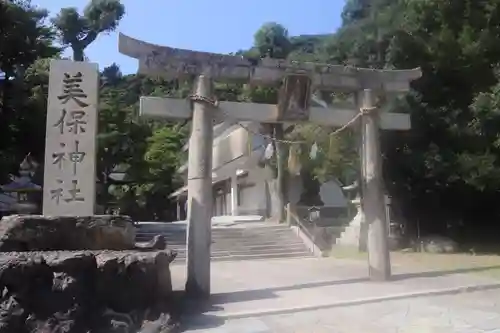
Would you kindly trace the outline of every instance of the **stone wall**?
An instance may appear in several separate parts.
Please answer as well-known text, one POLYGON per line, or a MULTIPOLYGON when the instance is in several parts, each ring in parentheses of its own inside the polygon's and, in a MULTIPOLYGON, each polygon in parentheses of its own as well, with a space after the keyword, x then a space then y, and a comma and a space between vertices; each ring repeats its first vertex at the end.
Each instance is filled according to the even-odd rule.
MULTIPOLYGON (((96 332, 100 333, 127 332, 137 332, 149 320, 157 320, 160 314, 172 313, 172 291, 169 267, 176 255, 169 251, 142 252, 128 251, 81 251, 73 252, 20 252, 3 253, 0 259, 0 284, 2 288, 0 307, 0 333, 57 332, 96 332)), ((163 314, 162 319, 165 330, 174 322, 163 314)))
POLYGON ((178 304, 174 302, 169 265, 176 256, 175 252, 167 250, 164 237, 158 235, 148 244, 135 244, 135 227, 129 217, 119 216, 54 217, 23 215, 3 217, 0 223, 0 287, 2 292, 0 296, 0 333, 29 333, 33 332, 68 333, 122 333, 153 332, 144 327, 155 327, 156 332, 172 332, 177 328, 177 321, 170 316, 178 304))

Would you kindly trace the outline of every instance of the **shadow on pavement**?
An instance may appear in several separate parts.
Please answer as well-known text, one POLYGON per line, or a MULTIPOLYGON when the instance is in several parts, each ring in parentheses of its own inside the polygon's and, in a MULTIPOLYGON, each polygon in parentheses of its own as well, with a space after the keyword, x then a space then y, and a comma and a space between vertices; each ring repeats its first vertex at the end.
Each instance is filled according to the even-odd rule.
POLYGON ((211 300, 212 304, 221 304, 241 302, 266 299, 277 298, 276 292, 288 291, 329 286, 365 282, 370 280, 367 278, 355 278, 351 279, 327 281, 323 281, 299 284, 287 286, 241 291, 225 293, 215 294, 211 295, 211 300))
POLYGON ((216 328, 221 326, 225 323, 224 319, 214 315, 206 314, 208 312, 221 310, 222 308, 213 304, 211 300, 204 301, 202 300, 191 299, 184 294, 182 298, 181 305, 182 318, 181 323, 181 331, 183 332, 187 330, 196 330, 216 328))
MULTIPOLYGON (((216 294, 211 295, 211 304, 224 304, 250 301, 277 298, 277 292, 314 288, 338 285, 368 282, 370 281, 368 277, 364 277, 360 278, 354 278, 342 280, 323 281, 307 283, 285 286, 241 291, 216 294)), ((456 274, 476 272, 496 269, 500 268, 500 266, 488 266, 484 267, 480 267, 441 271, 434 271, 410 273, 393 275, 391 281, 398 281, 416 278, 430 278, 456 274)))
POLYGON ((181 332, 188 330, 202 330, 200 331, 219 327, 225 323, 224 319, 214 315, 202 314, 196 315, 191 315, 185 318, 181 327, 181 332))
POLYGON ((429 278, 442 276, 455 274, 468 273, 500 269, 500 265, 493 266, 485 266, 469 268, 465 268, 450 270, 438 271, 418 272, 414 273, 398 274, 393 276, 392 279, 393 281, 409 279, 414 278, 429 278))
MULTIPOLYGON (((208 302, 198 302, 186 300, 183 305, 184 321, 183 329, 206 329, 215 328, 221 326, 225 323, 225 319, 214 315, 207 314, 207 313, 224 309, 220 305, 231 303, 254 301, 277 298, 279 297, 278 292, 347 284, 352 284, 366 282, 370 281, 368 277, 354 278, 342 280, 322 281, 277 287, 213 294, 208 302)), ((442 296, 456 294, 457 291, 446 290, 440 291, 434 290, 428 293, 421 291, 414 294, 387 295, 386 297, 376 297, 359 300, 345 301, 338 304, 327 304, 315 306, 307 306, 306 308, 286 309, 273 311, 273 314, 282 314, 293 313, 299 311, 310 311, 331 308, 341 306, 351 306, 412 298, 430 296, 442 296)), ((391 281, 400 281, 415 278, 430 278, 449 275, 490 270, 500 268, 500 266, 487 266, 481 267, 469 268, 441 271, 420 272, 394 275, 391 281)), ((500 283, 494 283, 469 287, 462 292, 470 292, 500 289, 500 283)))

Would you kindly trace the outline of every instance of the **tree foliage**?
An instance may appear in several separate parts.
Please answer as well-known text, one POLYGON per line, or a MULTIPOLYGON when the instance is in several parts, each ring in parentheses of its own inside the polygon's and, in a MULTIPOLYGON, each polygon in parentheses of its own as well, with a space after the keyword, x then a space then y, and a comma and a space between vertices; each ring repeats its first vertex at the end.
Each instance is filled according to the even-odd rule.
POLYGON ((171 219, 175 218, 169 203, 168 195, 182 184, 175 176, 176 172, 182 161, 179 152, 186 138, 186 131, 177 124, 141 120, 138 116, 138 100, 141 95, 165 95, 177 93, 175 83, 151 79, 135 75, 121 75, 118 65, 114 64, 103 69, 101 77, 102 84, 100 104, 98 141, 99 145, 98 177, 102 186, 98 198, 101 205, 105 208, 119 208, 121 212, 142 219, 171 219))
MULTIPOLYGON (((410 113, 413 130, 404 132, 386 131, 381 132, 386 187, 398 212, 398 219, 407 221, 409 227, 419 222, 421 231, 443 231, 454 221, 462 221, 468 234, 483 229, 499 216, 500 162, 499 112, 500 98, 500 3, 496 1, 455 0, 451 1, 423 0, 347 0, 342 15, 343 24, 334 35, 290 36, 285 26, 275 23, 266 23, 255 33, 253 46, 235 53, 252 58, 269 57, 352 65, 362 67, 396 69, 422 67, 423 77, 412 84, 412 90, 393 106, 394 111, 410 113)), ((64 9, 54 18, 52 26, 46 24, 46 11, 32 7, 28 1, 0 1, 0 69, 3 74, 0 80, 0 179, 12 171, 28 151, 40 162, 43 157, 44 130, 49 58, 57 57, 60 50, 54 46, 56 39, 65 47, 72 47, 74 59, 83 59, 83 51, 99 34, 114 30, 125 12, 123 6, 115 0, 92 0, 82 14, 73 9, 64 9)), ((189 84, 150 79, 135 75, 122 75, 117 65, 102 69, 101 91, 98 176, 103 185, 99 193, 100 203, 113 205, 142 218, 170 218, 168 194, 180 185, 173 172, 181 163, 180 148, 187 138, 187 125, 142 120, 137 117, 139 95, 186 97, 189 92, 189 84), (125 175, 123 179, 112 179, 117 172, 125 175)), ((292 147, 306 173, 321 180, 333 177, 351 180, 358 167, 358 134, 351 130, 332 136, 333 128, 308 125, 299 125, 286 130, 285 139, 306 142, 292 147), (315 143, 319 147, 317 159, 309 159, 310 148, 315 143)), ((220 100, 276 103, 277 89, 235 84, 216 84, 216 94, 220 100)), ((315 92, 327 102, 346 97, 328 92, 315 92)), ((279 149, 285 162, 290 150, 288 145, 279 149)))
POLYGON ((91 0, 84 9, 83 14, 80 14, 77 9, 72 7, 66 8, 62 8, 58 15, 51 20, 57 31, 60 42, 65 46, 70 46, 73 51, 73 60, 78 61, 84 61, 84 49, 93 42, 100 33, 107 33, 115 30, 125 13, 125 6, 118 0, 91 0))
POLYGON ((500 4, 496 1, 481 1, 465 0, 449 1, 413 0, 357 1, 347 1, 343 14, 344 24, 328 46, 330 60, 364 67, 407 68, 422 67, 423 77, 412 85, 413 89, 398 107, 412 115, 412 131, 401 133, 387 131, 383 133, 384 172, 387 188, 394 198, 394 203, 400 207, 404 217, 410 222, 420 221, 421 227, 430 232, 444 231, 451 222, 461 221, 467 226, 487 225, 499 213, 495 205, 490 204, 499 199, 497 190, 499 186, 497 135, 499 130, 497 118, 498 81, 497 66, 500 56, 499 48, 500 4))
POLYGON ((36 8, 28 1, 0 1, 0 181, 5 181, 7 174, 14 171, 21 158, 31 151, 38 160, 43 157, 44 130, 46 101, 41 83, 44 78, 48 78, 47 62, 39 59, 57 56, 59 49, 52 44, 54 35, 51 28, 44 24, 48 11, 36 8))
POLYGON ((291 51, 291 43, 289 38, 288 31, 285 27, 280 24, 274 22, 263 24, 263 26, 254 34, 254 48, 258 51, 259 57, 268 57, 278 59, 285 59, 291 51))

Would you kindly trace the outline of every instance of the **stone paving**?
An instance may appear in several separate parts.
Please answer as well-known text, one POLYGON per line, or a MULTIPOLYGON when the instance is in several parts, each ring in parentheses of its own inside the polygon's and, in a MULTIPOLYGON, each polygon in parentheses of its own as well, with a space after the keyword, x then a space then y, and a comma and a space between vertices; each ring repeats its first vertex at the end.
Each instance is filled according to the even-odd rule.
MULTIPOLYGON (((392 333, 434 333, 477 333, 481 332, 500 333, 500 281, 489 279, 464 271, 419 272, 406 268, 394 267, 394 280, 387 283, 375 283, 367 280, 365 263, 324 258, 320 259, 288 259, 214 263, 212 267, 212 290, 211 309, 202 314, 187 318, 186 332, 227 333, 286 333, 293 332, 314 333, 318 332, 341 333, 392 333), (461 288, 477 286, 479 291, 469 292, 459 292, 461 288)), ((181 288, 184 277, 183 267, 175 266, 172 273, 175 287, 181 288)), ((485 267, 474 270, 489 269, 485 267)))
POLYGON ((252 318, 232 319, 217 321, 213 319, 205 318, 194 322, 192 328, 187 332, 224 333, 360 333, 500 333, 500 301, 500 291, 488 291, 449 296, 443 296, 366 304, 311 311, 300 311, 292 314, 251 317, 252 318))

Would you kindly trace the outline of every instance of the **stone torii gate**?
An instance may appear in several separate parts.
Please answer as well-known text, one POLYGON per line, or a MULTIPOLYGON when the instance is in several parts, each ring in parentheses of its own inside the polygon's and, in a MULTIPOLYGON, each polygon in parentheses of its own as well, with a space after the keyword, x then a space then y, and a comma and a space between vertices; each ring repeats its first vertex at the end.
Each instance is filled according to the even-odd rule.
POLYGON ((377 112, 376 93, 403 93, 408 91, 410 82, 421 77, 421 69, 405 70, 377 70, 313 63, 288 62, 283 60, 264 59, 254 62, 243 57, 171 48, 148 43, 120 34, 119 39, 119 52, 139 60, 139 73, 168 79, 197 78, 191 101, 171 98, 140 97, 140 114, 144 116, 178 119, 192 119, 192 130, 189 145, 188 178, 188 194, 187 271, 186 292, 196 296, 208 297, 210 293, 210 259, 212 194, 211 185, 213 129, 213 119, 221 119, 232 122, 251 121, 263 123, 296 122, 311 122, 326 126, 338 127, 347 125, 364 109, 361 119, 362 139, 362 162, 363 206, 368 227, 369 274, 373 280, 388 280, 391 274, 382 186, 379 128, 391 130, 410 130, 410 115, 377 112), (281 87, 278 105, 230 102, 216 103, 213 94, 213 81, 226 82, 241 82, 256 85, 281 87), (351 103, 335 104, 327 108, 309 106, 312 89, 323 91, 340 91, 357 93, 358 105, 351 103))

